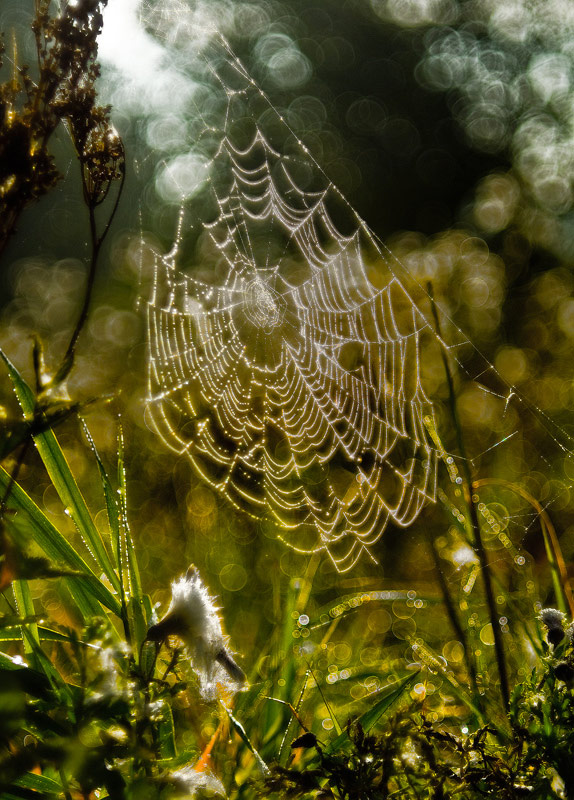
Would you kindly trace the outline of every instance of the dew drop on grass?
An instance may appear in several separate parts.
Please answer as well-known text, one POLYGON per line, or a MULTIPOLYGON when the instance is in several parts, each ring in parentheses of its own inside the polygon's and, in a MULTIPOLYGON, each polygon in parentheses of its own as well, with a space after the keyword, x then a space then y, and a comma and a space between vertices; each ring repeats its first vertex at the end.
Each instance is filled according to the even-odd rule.
POLYGON ((488 624, 484 625, 480 632, 480 638, 483 644, 492 646, 494 643, 494 638, 493 631, 491 623, 486 623, 488 624))

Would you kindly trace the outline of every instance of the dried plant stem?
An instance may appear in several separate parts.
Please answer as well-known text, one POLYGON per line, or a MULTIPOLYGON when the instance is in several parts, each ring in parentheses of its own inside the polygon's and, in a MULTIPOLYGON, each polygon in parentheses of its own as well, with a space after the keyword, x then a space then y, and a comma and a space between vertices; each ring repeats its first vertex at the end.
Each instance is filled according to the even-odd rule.
MULTIPOLYGON (((463 434, 456 404, 456 397, 453 378, 449 363, 444 348, 440 349, 448 385, 450 410, 455 429, 458 448, 462 463, 463 483, 464 494, 468 507, 474 548, 479 560, 484 585, 486 601, 493 633, 495 651, 500 683, 500 689, 505 708, 508 708, 510 699, 508 677, 503 643, 489 563, 482 538, 476 503, 473 499, 473 480, 470 468, 470 463, 467 457, 463 434)), ((433 294, 432 285, 429 281, 427 288, 431 303, 432 312, 437 335, 442 339, 439 317, 433 294)))
POLYGON ((77 342, 87 319, 91 302, 100 252, 118 208, 125 181, 125 171, 123 172, 119 187, 113 207, 103 232, 98 236, 96 220, 96 203, 87 198, 87 190, 84 172, 82 169, 82 177, 86 202, 88 206, 91 249, 90 263, 82 308, 62 362, 61 370, 67 375, 72 365, 77 342))

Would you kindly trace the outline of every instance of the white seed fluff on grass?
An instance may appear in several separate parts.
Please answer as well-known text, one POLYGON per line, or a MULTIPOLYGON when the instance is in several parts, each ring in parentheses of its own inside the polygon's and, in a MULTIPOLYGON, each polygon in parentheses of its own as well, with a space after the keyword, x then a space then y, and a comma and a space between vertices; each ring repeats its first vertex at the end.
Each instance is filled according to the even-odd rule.
POLYGON ((213 699, 217 694, 217 685, 221 684, 230 691, 237 691, 245 681, 245 675, 234 659, 230 651, 227 638, 223 633, 219 610, 202 581, 197 569, 192 564, 186 574, 173 582, 171 602, 166 615, 155 625, 150 628, 147 636, 149 640, 161 642, 171 635, 178 636, 185 645, 192 667, 200 679, 201 692, 206 699, 213 699))
POLYGON ((196 797, 198 790, 202 790, 202 797, 206 795, 210 797, 218 798, 227 796, 223 785, 219 779, 212 773, 207 771, 198 772, 194 768, 187 766, 171 774, 171 776, 176 786, 176 790, 190 798, 196 797))

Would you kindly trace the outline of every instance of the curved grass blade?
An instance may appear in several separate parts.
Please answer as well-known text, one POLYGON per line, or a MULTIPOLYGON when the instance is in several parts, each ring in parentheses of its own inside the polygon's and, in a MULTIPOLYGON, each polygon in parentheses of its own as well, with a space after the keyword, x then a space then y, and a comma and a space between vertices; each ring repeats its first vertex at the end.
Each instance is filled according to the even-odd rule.
MULTIPOLYGON (((98 578, 78 553, 48 519, 18 483, 13 482, 7 504, 8 508, 22 513, 29 521, 33 530, 35 542, 51 560, 61 562, 86 576, 81 578, 64 578, 75 596, 80 585, 79 598, 85 607, 80 609, 84 615, 101 615, 100 603, 119 616, 121 609, 118 600, 98 578)), ((0 490, 5 490, 10 483, 10 475, 0 466, 0 490)), ((24 546, 25 540, 19 530, 19 525, 12 523, 10 527, 16 541, 24 546)))
MULTIPOLYGON (((380 718, 394 703, 398 701, 409 687, 413 684, 419 673, 417 672, 400 681, 383 688, 379 693, 380 699, 369 709, 356 720, 366 733, 377 723, 380 718)), ((347 746, 350 742, 348 731, 345 730, 331 742, 325 749, 325 753, 329 754, 347 746)))
POLYGON ((118 499, 120 515, 120 523, 125 545, 125 554, 130 595, 130 602, 129 607, 133 632, 138 651, 146 637, 148 628, 148 621, 152 614, 151 602, 143 593, 138 563, 129 526, 127 510, 127 496, 123 431, 120 425, 118 432, 118 499))
POLYGON ((59 796, 62 794, 62 787, 60 783, 46 776, 33 773, 27 773, 13 781, 14 786, 30 789, 37 792, 42 796, 55 794, 59 796))
MULTIPOLYGON (((35 617, 35 612, 34 605, 27 581, 23 580, 13 580, 12 587, 18 611, 22 617, 35 617)), ((27 629, 32 640, 39 644, 38 626, 36 622, 21 625, 22 632, 24 639, 24 648, 26 653, 30 654, 33 649, 28 637, 24 636, 24 631, 27 629)))
MULTIPOLYGON (((35 444, 55 488, 64 506, 68 511, 78 530, 97 563, 116 591, 120 590, 119 580, 106 549, 102 538, 94 523, 88 508, 55 435, 52 430, 46 430, 34 435, 35 444)), ((22 410, 26 418, 34 419, 37 411, 34 394, 20 374, 4 353, 0 349, 0 354, 6 365, 22 410)))
POLYGON ((151 602, 142 592, 140 574, 127 517, 127 495, 125 471, 123 438, 121 426, 118 435, 117 467, 119 488, 115 490, 86 423, 82 420, 84 432, 97 463, 106 505, 109 526, 111 531, 112 549, 120 585, 122 616, 127 633, 134 638, 135 651, 139 652, 141 645, 147 634, 147 622, 152 613, 151 602))
POLYGON ((69 709, 73 709, 73 697, 69 685, 65 682, 60 674, 53 665, 51 661, 43 650, 40 644, 32 634, 27 626, 23 626, 22 630, 24 641, 28 646, 31 657, 33 657, 37 671, 44 673, 50 684, 52 690, 60 703, 66 705, 69 709))
POLYGON ((265 775, 269 770, 261 756, 251 742, 243 726, 233 715, 229 708, 223 704, 224 707, 233 728, 255 758, 256 761, 261 770, 265 775))
POLYGON ((177 756, 174 721, 171 706, 165 702, 162 712, 162 718, 158 726, 158 741, 161 759, 171 759, 177 756))

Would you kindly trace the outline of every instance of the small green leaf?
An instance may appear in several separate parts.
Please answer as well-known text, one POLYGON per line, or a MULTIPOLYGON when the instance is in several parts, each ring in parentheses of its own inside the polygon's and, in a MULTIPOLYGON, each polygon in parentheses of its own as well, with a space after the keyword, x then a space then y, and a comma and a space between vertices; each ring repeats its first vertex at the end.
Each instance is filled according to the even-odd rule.
POLYGON ((160 755, 161 758, 166 759, 175 758, 177 754, 175 736, 174 722, 171 707, 167 702, 163 704, 162 718, 158 726, 158 732, 160 755))
POLYGON ((26 773, 15 780, 14 785, 21 787, 31 789, 38 792, 50 794, 56 794, 61 795, 62 791, 62 787, 60 783, 46 776, 32 773, 26 773))

